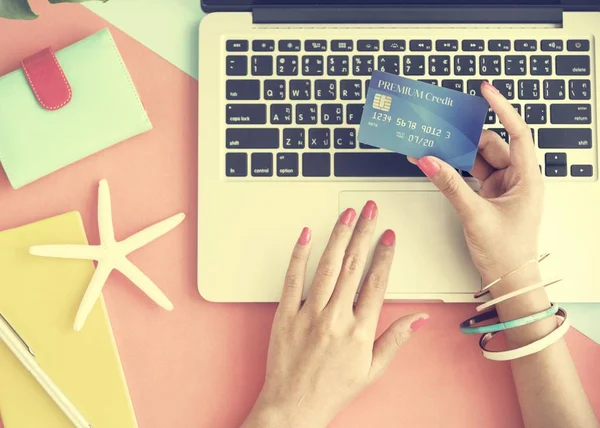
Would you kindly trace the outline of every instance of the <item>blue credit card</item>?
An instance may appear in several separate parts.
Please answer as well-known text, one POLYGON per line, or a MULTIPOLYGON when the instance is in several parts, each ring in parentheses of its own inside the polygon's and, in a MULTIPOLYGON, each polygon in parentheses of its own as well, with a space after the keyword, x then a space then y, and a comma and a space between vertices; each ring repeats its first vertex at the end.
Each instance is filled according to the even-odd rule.
POLYGON ((482 130, 489 106, 484 98, 467 94, 383 72, 374 70, 370 84, 357 138, 360 142, 418 158, 430 155, 435 156, 462 170, 470 171, 473 167, 482 130))

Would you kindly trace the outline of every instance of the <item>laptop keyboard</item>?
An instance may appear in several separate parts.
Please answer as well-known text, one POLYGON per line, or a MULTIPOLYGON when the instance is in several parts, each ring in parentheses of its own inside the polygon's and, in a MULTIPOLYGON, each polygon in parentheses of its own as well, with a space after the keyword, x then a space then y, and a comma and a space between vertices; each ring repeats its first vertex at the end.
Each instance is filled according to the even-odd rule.
MULTIPOLYGON (((423 177, 422 173, 403 156, 357 142, 356 138, 371 73, 376 69, 479 96, 481 83, 487 79, 509 100, 530 126, 539 153, 540 169, 548 179, 579 180, 597 176, 596 148, 592 147, 594 123, 592 108, 592 62, 589 40, 529 39, 510 40, 400 39, 309 40, 289 39, 239 40, 226 40, 225 81, 225 176, 234 179, 246 178, 315 180, 336 178, 355 179, 398 177, 423 177)), ((509 143, 509 136, 491 109, 484 125, 509 143)))

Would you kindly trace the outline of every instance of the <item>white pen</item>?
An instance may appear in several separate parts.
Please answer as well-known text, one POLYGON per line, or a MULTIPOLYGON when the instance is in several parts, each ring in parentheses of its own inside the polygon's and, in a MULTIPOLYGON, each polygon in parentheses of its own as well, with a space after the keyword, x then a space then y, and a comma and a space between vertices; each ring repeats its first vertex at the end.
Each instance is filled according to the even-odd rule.
POLYGON ((0 339, 7 345, 11 352, 15 355, 22 365, 26 368, 69 419, 76 428, 92 428, 92 426, 75 407, 50 378, 41 368, 35 359, 35 355, 33 351, 11 325, 0 311, 0 339))

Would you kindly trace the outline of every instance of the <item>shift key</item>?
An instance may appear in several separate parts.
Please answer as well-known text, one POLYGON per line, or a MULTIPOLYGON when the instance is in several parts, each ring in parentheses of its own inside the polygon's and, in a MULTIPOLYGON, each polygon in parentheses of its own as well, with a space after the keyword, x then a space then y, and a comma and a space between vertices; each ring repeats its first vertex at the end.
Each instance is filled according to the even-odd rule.
POLYGON ((226 130, 226 147, 230 149, 275 149, 279 147, 279 129, 267 128, 263 129, 257 128, 230 128, 226 130))
POLYGON ((267 116, 266 105, 262 104, 228 104, 226 107, 227 124, 266 124, 267 120, 267 116))
POLYGON ((541 128, 538 132, 539 147, 545 149, 588 149, 592 148, 592 130, 588 128, 541 128))

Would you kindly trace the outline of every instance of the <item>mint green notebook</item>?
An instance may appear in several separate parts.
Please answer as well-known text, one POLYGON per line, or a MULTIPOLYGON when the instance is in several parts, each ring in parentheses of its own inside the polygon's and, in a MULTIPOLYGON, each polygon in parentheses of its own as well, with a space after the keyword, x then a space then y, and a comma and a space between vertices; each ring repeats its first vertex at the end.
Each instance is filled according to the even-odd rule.
MULTIPOLYGON (((56 57, 70 86, 72 94, 69 103, 54 110, 49 110, 41 106, 23 70, 19 69, 0 78, 0 161, 13 188, 17 189, 92 154, 143 132, 150 130, 152 126, 127 69, 107 28, 55 53, 56 57)), ((37 78, 43 80, 45 71, 41 70, 37 78)))

